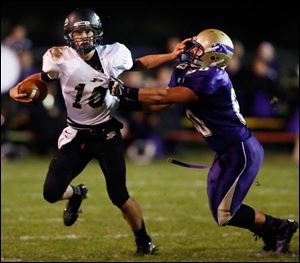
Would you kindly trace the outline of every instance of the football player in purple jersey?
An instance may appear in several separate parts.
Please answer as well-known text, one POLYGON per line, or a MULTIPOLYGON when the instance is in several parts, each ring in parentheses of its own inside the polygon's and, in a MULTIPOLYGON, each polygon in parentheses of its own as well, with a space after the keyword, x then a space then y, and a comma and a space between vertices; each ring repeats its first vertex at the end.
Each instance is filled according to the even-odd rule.
POLYGON ((152 105, 160 105, 160 108, 167 107, 174 103, 186 104, 186 116, 193 124, 197 131, 201 133, 208 144, 216 154, 208 174, 207 189, 209 204, 213 217, 219 226, 229 225, 247 229, 263 239, 264 243, 263 250, 274 251, 281 254, 289 252, 289 246, 291 238, 298 228, 298 223, 294 220, 277 218, 257 210, 242 202, 256 177, 262 164, 264 153, 263 147, 250 130, 239 110, 239 106, 232 83, 225 69, 234 53, 234 47, 230 38, 222 31, 215 29, 208 29, 201 32, 190 41, 186 46, 187 61, 177 65, 174 70, 168 87, 142 88, 137 89, 126 86, 117 80, 111 82, 110 91, 113 95, 152 105))

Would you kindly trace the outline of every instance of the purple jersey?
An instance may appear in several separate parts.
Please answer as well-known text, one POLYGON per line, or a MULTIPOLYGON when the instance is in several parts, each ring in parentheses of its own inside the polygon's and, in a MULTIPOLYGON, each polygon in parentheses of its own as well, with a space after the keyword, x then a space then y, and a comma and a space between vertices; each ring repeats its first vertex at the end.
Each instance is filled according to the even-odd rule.
POLYGON ((188 69, 188 65, 186 63, 178 64, 174 70, 169 85, 170 88, 178 86, 183 86, 188 88, 198 95, 199 99, 198 101, 187 105, 186 113, 187 117, 191 120, 194 126, 202 135, 214 151, 221 153, 232 144, 246 140, 251 134, 251 132, 247 126, 244 119, 239 110, 239 105, 232 84, 226 71, 223 69, 215 67, 207 68, 188 69))

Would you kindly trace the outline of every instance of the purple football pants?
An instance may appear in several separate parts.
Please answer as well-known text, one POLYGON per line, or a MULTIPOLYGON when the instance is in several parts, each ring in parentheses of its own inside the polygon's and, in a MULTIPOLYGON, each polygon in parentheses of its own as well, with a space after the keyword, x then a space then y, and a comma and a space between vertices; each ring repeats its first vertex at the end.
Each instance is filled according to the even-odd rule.
POLYGON ((262 146, 254 136, 252 136, 245 141, 234 145, 230 147, 222 154, 216 154, 213 164, 209 171, 207 186, 207 192, 211 211, 214 218, 219 225, 225 225, 240 207, 261 166, 263 159, 264 151, 262 146))

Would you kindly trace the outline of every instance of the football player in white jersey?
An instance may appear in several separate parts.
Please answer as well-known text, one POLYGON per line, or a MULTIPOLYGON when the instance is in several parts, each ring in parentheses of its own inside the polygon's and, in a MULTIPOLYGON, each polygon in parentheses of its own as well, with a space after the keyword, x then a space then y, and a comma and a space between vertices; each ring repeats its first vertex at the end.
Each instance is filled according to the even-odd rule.
MULTIPOLYGON (((46 83, 56 79, 60 81, 67 112, 67 121, 68 125, 62 132, 58 140, 58 151, 52 160, 45 180, 43 193, 44 197, 48 202, 52 203, 62 200, 69 199, 63 214, 64 225, 71 226, 77 220, 80 206, 88 191, 87 187, 83 184, 74 186, 70 184, 73 179, 78 176, 92 158, 96 158, 105 176, 107 192, 113 204, 119 208, 134 233, 137 249, 136 255, 153 254, 155 251, 155 246, 146 230, 141 210, 138 204, 128 193, 126 185, 126 171, 120 131, 122 124, 114 117, 118 107, 123 105, 137 110, 141 108, 141 104, 125 101, 110 94, 108 87, 111 78, 117 78, 123 71, 130 70, 149 69, 177 58, 183 53, 187 39, 178 44, 171 53, 145 56, 140 58, 133 62, 130 51, 123 44, 117 43, 109 45, 102 45, 103 30, 100 18, 95 12, 89 9, 76 9, 69 14, 65 20, 64 28, 65 36, 68 46, 50 48, 43 56, 42 72, 32 75, 25 79, 34 78, 42 80, 46 83)), ((26 94, 18 94, 18 88, 22 81, 10 90, 10 96, 17 102, 29 103, 33 100, 25 98, 26 94)))

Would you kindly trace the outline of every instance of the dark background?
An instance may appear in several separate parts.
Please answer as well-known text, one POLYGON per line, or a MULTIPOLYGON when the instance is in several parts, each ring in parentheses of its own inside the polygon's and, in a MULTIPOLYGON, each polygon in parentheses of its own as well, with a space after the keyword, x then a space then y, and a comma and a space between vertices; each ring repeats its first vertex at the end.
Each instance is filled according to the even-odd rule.
MULTIPOLYGON (((27 37, 31 40, 33 45, 30 51, 33 59, 33 67, 23 70, 28 76, 32 71, 37 72, 41 70, 43 54, 51 47, 65 45, 63 26, 65 18, 71 11, 78 7, 83 7, 92 9, 100 15, 103 24, 104 34, 104 44, 118 42, 125 44, 130 50, 134 58, 153 53, 162 53, 167 51, 167 40, 173 37, 178 37, 182 39, 196 35, 201 31, 208 28, 217 28, 227 33, 232 40, 239 40, 243 44, 245 51, 241 64, 243 68, 248 70, 251 74, 244 76, 245 70, 240 70, 233 80, 234 84, 241 107, 241 111, 244 116, 257 116, 249 110, 253 108, 261 112, 261 107, 254 107, 253 97, 259 92, 266 91, 270 98, 280 93, 279 102, 271 108, 273 116, 284 118, 286 124, 281 130, 293 131, 298 134, 299 120, 299 56, 299 13, 295 1, 229 1, 200 0, 154 1, 54 1, 24 1, 9 0, 2 2, 1 17, 1 40, 8 36, 11 28, 15 25, 23 25, 27 30, 27 37), (256 58, 256 49, 262 41, 269 41, 275 48, 275 61, 271 62, 271 66, 275 71, 276 79, 271 79, 267 76, 257 76, 252 73, 252 65, 256 58)), ((65 119, 62 96, 57 89, 52 89, 57 104, 48 109, 39 104, 40 108, 30 107, 14 103, 5 93, 0 102, 6 102, 6 107, 2 107, 3 115, 6 119, 4 130, 8 136, 0 136, 10 142, 15 142, 13 138, 9 137, 10 131, 20 130, 33 132, 37 138, 33 141, 27 140, 28 148, 41 154, 45 154, 49 150, 56 149, 57 138, 65 124, 65 119), (20 117, 24 116, 30 121, 20 122, 20 117)), ((158 115, 126 115, 131 131, 137 132, 136 138, 156 137, 158 148, 164 146, 159 138, 164 138, 167 131, 181 127, 181 113, 179 106, 158 115)), ((142 76, 143 82, 147 80, 158 81, 159 69, 148 71, 142 76)), ((165 146, 168 151, 176 151, 176 143, 165 146)), ((6 155, 19 154, 18 149, 10 149, 6 155)))
POLYGON ((103 22, 105 41, 110 42, 118 41, 130 46, 150 46, 155 49, 162 49, 167 38, 174 36, 183 38, 195 35, 202 30, 208 28, 217 28, 226 32, 231 38, 242 40, 247 50, 253 50, 260 42, 265 40, 273 43, 276 47, 286 49, 298 49, 299 23, 299 14, 296 2, 278 1, 267 2, 261 1, 183 1, 175 3, 171 1, 17 1, 11 0, 2 3, 1 20, 1 36, 2 40, 8 33, 9 28, 15 24, 24 24, 28 30, 28 35, 37 46, 51 46, 64 43, 63 34, 63 25, 64 19, 70 11, 77 7, 87 7, 96 11, 100 16, 103 22))

